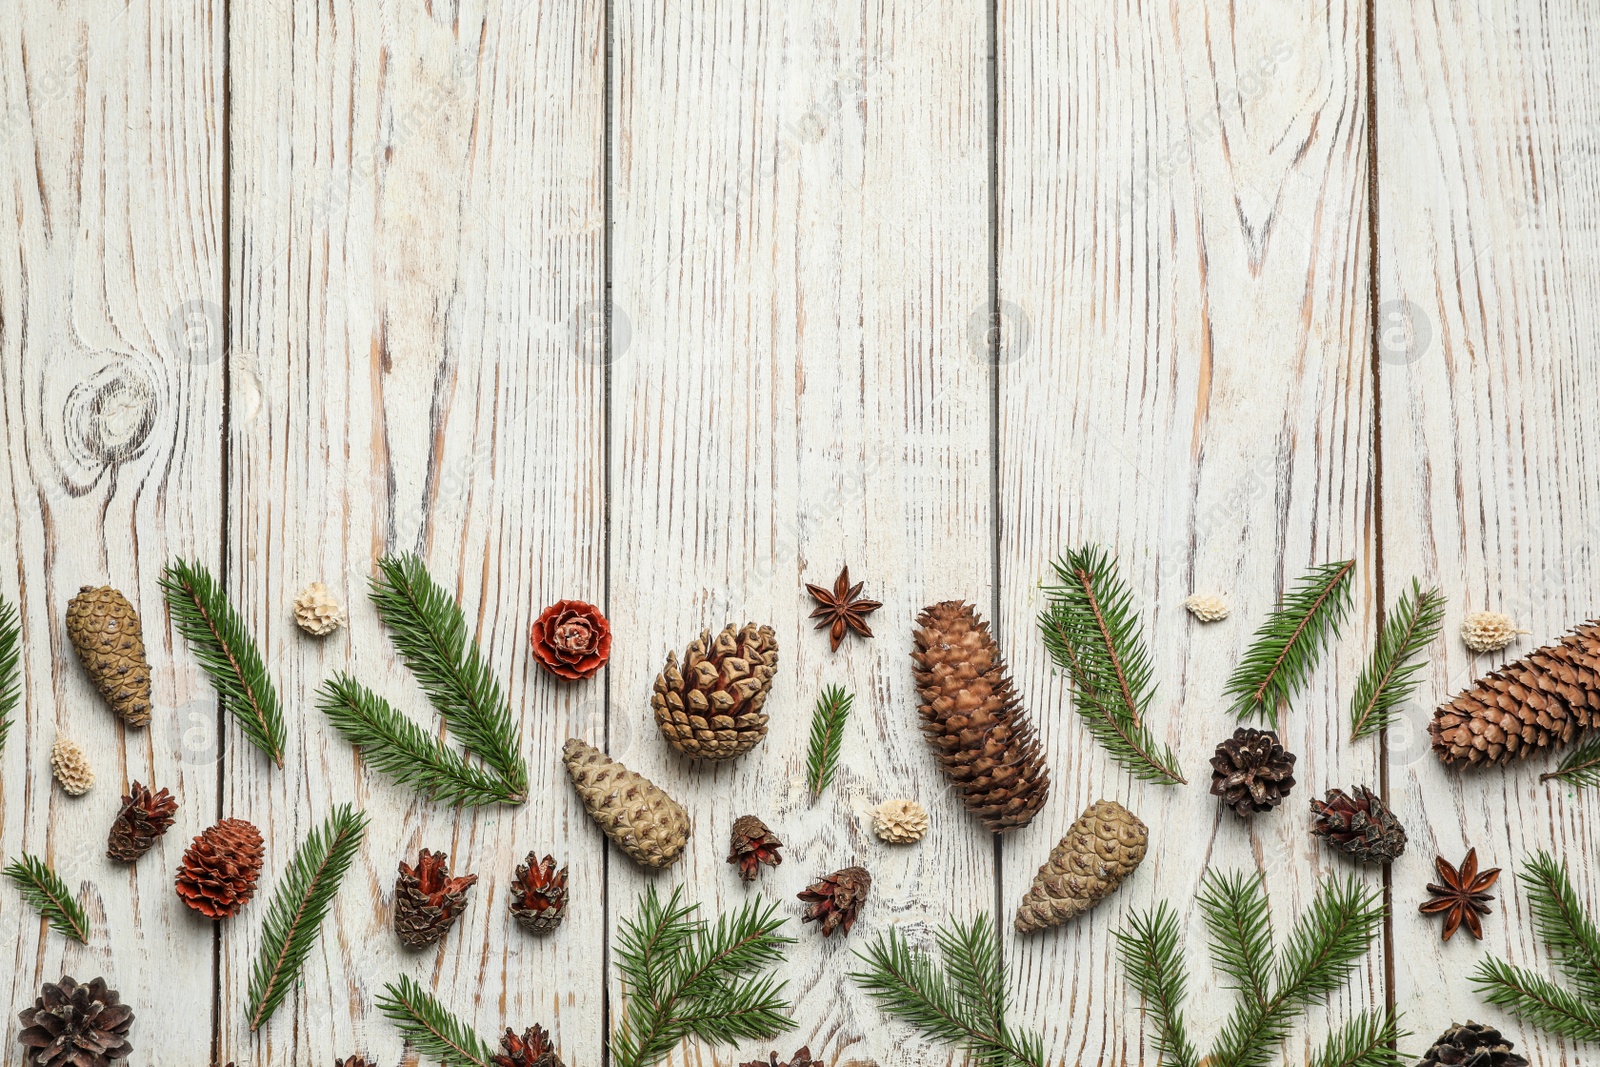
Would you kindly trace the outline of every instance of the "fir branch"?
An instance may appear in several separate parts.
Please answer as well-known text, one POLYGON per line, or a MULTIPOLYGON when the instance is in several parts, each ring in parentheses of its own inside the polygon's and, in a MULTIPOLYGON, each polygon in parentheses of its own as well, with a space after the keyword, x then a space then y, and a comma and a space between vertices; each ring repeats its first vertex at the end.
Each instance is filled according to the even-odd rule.
POLYGON ((199 660, 212 685, 249 740, 282 767, 286 738, 278 697, 257 646, 225 592, 204 567, 178 558, 166 568, 160 581, 173 622, 199 660))
POLYGON ((1037 621, 1046 647, 1055 664, 1066 673, 1072 687, 1077 708, 1091 734, 1127 770, 1141 780, 1177 785, 1186 782, 1172 749, 1158 743, 1143 721, 1154 696, 1151 661, 1128 587, 1120 578, 1115 558, 1099 546, 1085 546, 1052 563, 1059 584, 1045 589, 1048 605, 1037 621))
POLYGON ((335 809, 325 824, 312 832, 300 847, 285 876, 275 890, 264 922, 261 948, 251 977, 249 1011, 251 1032, 257 1031, 272 1015, 298 977, 301 967, 317 940, 321 924, 331 907, 342 879, 356 857, 365 832, 367 817, 347 804, 335 809))
POLYGON ((813 798, 817 797, 834 781, 842 750, 843 732, 854 698, 838 686, 831 686, 822 693, 814 710, 807 758, 806 781, 813 798))
POLYGON ((1406 1033, 1400 1029, 1394 1016, 1387 1011, 1367 1010, 1330 1035, 1320 1052, 1312 1061, 1312 1067, 1406 1067, 1410 1059, 1401 1055, 1395 1046, 1406 1033))
POLYGON ((372 579, 370 595, 382 621, 389 627, 394 645, 446 723, 467 750, 480 757, 501 776, 519 803, 528 794, 528 767, 518 749, 519 740, 506 699, 471 636, 459 605, 434 581, 418 555, 381 557, 378 564, 381 573, 372 579))
POLYGON ((1546 978, 1497 959, 1489 958, 1480 961, 1472 979, 1476 990, 1485 1000, 1514 1014, 1524 1021, 1546 1031, 1575 1040, 1600 1041, 1600 1007, 1562 988, 1546 978))
POLYGON ((1133 914, 1128 929, 1116 931, 1120 958, 1132 984, 1145 1002, 1155 1024, 1156 1037, 1155 1048, 1160 1058, 1174 1067, 1197 1067, 1198 1055, 1187 1034, 1183 1008, 1188 978, 1180 947, 1182 938, 1178 916, 1165 901, 1153 911, 1133 914))
POLYGON ((1275 954, 1269 908, 1262 875, 1247 876, 1242 872, 1209 876, 1202 885, 1198 902, 1205 916, 1216 966, 1233 980, 1232 988, 1239 990, 1248 1000, 1264 1010, 1270 1001, 1270 984, 1275 954))
POLYGON ((39 911, 53 929, 82 943, 88 943, 89 921, 82 907, 59 876, 42 859, 23 852, 20 858, 7 865, 3 873, 18 886, 26 902, 39 911))
POLYGON ((402 975, 397 982, 386 984, 376 1004, 385 1016, 397 1025, 407 1043, 422 1054, 441 1061, 443 1067, 491 1067, 492 1051, 471 1029, 458 1020, 435 998, 424 990, 411 977, 402 975))
POLYGON ((1568 753, 1556 771, 1540 774, 1540 783, 1555 780, 1569 783, 1575 787, 1600 786, 1600 731, 1594 731, 1576 748, 1568 753))
POLYGON ((4 596, 0 596, 0 750, 3 750, 13 722, 13 714, 20 700, 21 692, 20 652, 21 632, 18 608, 4 596))
POLYGON ((1397 717, 1399 707, 1420 685, 1419 673, 1426 662, 1421 656, 1442 630, 1446 606, 1445 597, 1437 587, 1423 591, 1418 580, 1413 577, 1410 589, 1403 595, 1390 617, 1386 619, 1372 658, 1358 680, 1351 706, 1351 740, 1355 741, 1391 726, 1397 717))
POLYGON ((1280 705, 1284 704, 1306 683, 1329 640, 1337 636, 1351 605, 1351 579, 1356 561, 1346 560, 1314 568, 1289 592, 1256 633, 1225 688, 1225 695, 1235 698, 1229 710, 1242 719, 1253 714, 1262 715, 1276 730, 1280 705))
POLYGON ((427 799, 457 806, 481 806, 495 803, 514 804, 521 800, 499 776, 468 763, 463 757, 393 708, 387 701, 342 672, 323 682, 317 691, 318 705, 339 733, 359 751, 364 762, 394 778, 400 784, 412 786, 427 799))

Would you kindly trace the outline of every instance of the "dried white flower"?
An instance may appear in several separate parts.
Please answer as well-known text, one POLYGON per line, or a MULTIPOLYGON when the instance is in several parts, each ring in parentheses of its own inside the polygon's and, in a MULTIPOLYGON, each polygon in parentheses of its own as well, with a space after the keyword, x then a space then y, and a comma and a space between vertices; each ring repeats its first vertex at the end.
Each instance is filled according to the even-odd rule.
POLYGON ((323 582, 313 582, 304 588, 294 600, 293 609, 295 621, 304 631, 315 636, 327 636, 346 623, 346 614, 343 607, 323 582))
POLYGON ((1220 621, 1228 617, 1230 610, 1228 603, 1220 595, 1194 593, 1183 601, 1183 605, 1198 621, 1207 623, 1220 621))
POLYGON ((873 828, 879 838, 889 843, 900 844, 914 843, 921 840, 928 831, 930 823, 928 812, 922 804, 910 799, 894 799, 882 803, 872 810, 873 828))
POLYGON ((1469 649, 1477 653, 1497 652, 1506 648, 1516 640, 1517 635, 1530 632, 1517 628, 1514 620, 1506 614, 1487 611, 1469 613, 1463 621, 1461 629, 1462 639, 1469 649))
POLYGON ((80 796, 87 792, 94 782, 94 774, 82 749, 72 740, 58 737, 51 750, 51 763, 54 774, 69 795, 80 796))

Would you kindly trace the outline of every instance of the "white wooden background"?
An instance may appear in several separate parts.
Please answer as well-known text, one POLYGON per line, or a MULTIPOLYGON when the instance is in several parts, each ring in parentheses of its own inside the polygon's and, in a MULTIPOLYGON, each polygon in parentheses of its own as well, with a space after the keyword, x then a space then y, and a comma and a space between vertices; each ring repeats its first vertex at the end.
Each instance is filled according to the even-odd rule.
MULTIPOLYGON (((1513 655, 1600 611, 1600 319, 1600 112, 1592 19, 1583 0, 1260 4, 939 0, 642 3, 637 0, 0 0, 0 496, 0 535, 17 560, 0 585, 24 613, 25 716, 0 759, 0 854, 44 854, 84 898, 95 928, 86 947, 47 931, 10 888, 0 895, 0 1002, 10 1063, 21 1010, 44 980, 105 974, 137 1011, 135 1064, 319 1064, 361 1050, 383 1065, 414 1062, 373 1003, 384 982, 410 973, 481 1031, 546 1024, 569 1065, 596 1064, 621 994, 606 938, 650 879, 605 843, 574 801, 557 754, 569 734, 600 744, 686 801, 696 833, 684 862, 656 878, 720 910, 750 893, 723 861, 731 816, 755 810, 789 843, 786 863, 760 884, 788 908, 811 875, 861 861, 876 874, 874 895, 850 944, 802 931, 788 968, 801 1042, 830 1063, 943 1064, 952 1056, 884 1023, 845 980, 850 948, 889 927, 1012 909, 1050 847, 1088 801, 1119 798, 1152 826, 1152 855, 1123 892, 1071 928, 1006 944, 1021 1005, 1061 1064, 1154 1064, 1138 1003, 1121 982, 1110 935, 1130 909, 1169 897, 1186 911, 1205 869, 1265 869, 1281 929, 1342 862, 1306 836, 1305 800, 1332 786, 1385 785, 1411 833, 1385 937, 1330 1014, 1390 999, 1405 1013, 1417 1054, 1453 1019, 1503 1020, 1464 981, 1483 953, 1542 962, 1514 872, 1535 847, 1558 849, 1600 905, 1599 795, 1538 784, 1538 767, 1463 776, 1428 754, 1430 708, 1498 661, 1469 655, 1452 631, 1467 610, 1506 609, 1531 633, 1513 655), (427 715, 363 594, 377 554, 416 549, 463 603, 518 712, 534 785, 526 806, 465 813, 421 802, 363 766, 311 704, 316 684, 340 667, 427 715), (1033 826, 994 844, 947 794, 919 735, 906 651, 919 607, 969 597, 995 622, 1049 750, 1055 793, 1033 826), (1086 539, 1117 547, 1156 653, 1160 729, 1183 757, 1189 788, 1136 784, 1090 743, 1032 631, 1049 558, 1086 539), (372 815, 372 829, 294 997, 254 1036, 242 1008, 264 902, 216 929, 180 906, 169 880, 188 838, 223 814, 252 819, 268 836, 267 893, 305 831, 349 799, 372 815), (1219 692, 1253 625, 1310 564, 1358 559, 1357 617, 1285 724, 1302 781, 1287 809, 1243 825, 1206 796, 1206 756, 1232 728, 1219 692), (777 626, 783 654, 766 745, 731 766, 698 771, 671 757, 649 721, 648 688, 666 653, 705 628, 749 619, 777 626), (284 771, 243 744, 165 621, 156 578, 176 553, 215 568, 252 622, 286 702, 291 737, 284 771), (1346 741, 1346 702, 1380 615, 1414 574, 1446 590, 1451 630, 1388 746, 1346 741), (79 584, 110 581, 143 607, 158 709, 148 732, 124 733, 98 702, 66 645, 62 613, 79 584), (395 864, 427 845, 483 877, 462 921, 436 952, 406 954, 388 929, 395 864), (618 634, 611 669, 586 684, 555 684, 530 661, 523 636, 537 610, 563 595, 602 603, 618 634), (1457 860, 1469 845, 1508 873, 1481 946, 1415 914, 1435 850, 1457 860), (570 862, 575 904, 556 937, 525 936, 504 909, 511 869, 532 848, 570 862), (133 777, 172 789, 183 804, 173 833, 131 871, 102 857, 118 794, 133 777), (834 681, 859 694, 841 780, 814 806, 799 785, 810 705, 834 681), (837 655, 809 627, 802 581, 829 583, 843 562, 885 606, 837 655), (909 793, 929 800, 935 828, 920 848, 881 846, 863 820, 878 800, 909 793), (317 645, 290 624, 289 599, 320 578, 351 604, 350 630, 317 645), (59 732, 82 742, 100 774, 93 793, 73 800, 51 782, 46 753, 59 732), (1192 588, 1228 592, 1235 618, 1200 630, 1179 607, 1192 588)), ((1192 933, 1195 1029, 1209 1039, 1229 1004, 1192 933)), ((1509 1023, 1540 1067, 1596 1055, 1509 1023)), ((681 1050, 674 1062, 737 1064, 763 1048, 681 1050)), ((1285 1051, 1297 1063, 1327 1027, 1318 1009, 1285 1051)))

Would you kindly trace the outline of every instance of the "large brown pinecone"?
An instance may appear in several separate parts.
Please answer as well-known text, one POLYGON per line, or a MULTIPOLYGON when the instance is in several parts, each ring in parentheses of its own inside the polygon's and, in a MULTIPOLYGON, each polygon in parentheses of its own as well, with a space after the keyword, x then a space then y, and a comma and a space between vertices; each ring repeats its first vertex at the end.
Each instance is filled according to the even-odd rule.
POLYGON ((732 828, 730 851, 726 862, 737 865, 742 881, 754 881, 761 865, 776 866, 782 863, 781 849, 783 844, 761 819, 753 815, 744 815, 735 820, 732 828))
POLYGON ((692 829, 685 809, 647 778, 631 770, 577 738, 570 738, 563 748, 563 762, 586 810, 608 837, 637 863, 657 870, 675 863, 685 850, 692 829))
POLYGON ((1274 732, 1242 727, 1236 730, 1232 738, 1219 744, 1211 761, 1213 776, 1210 793, 1219 797, 1239 815, 1244 817, 1276 808, 1296 783, 1293 774, 1296 756, 1285 750, 1274 732))
POLYGON ((418 863, 414 867, 402 860, 399 864, 395 892, 394 930, 408 948, 421 949, 437 943, 451 928, 466 906, 468 891, 478 880, 476 873, 452 878, 448 865, 448 854, 420 849, 418 863))
POLYGON ((1529 1061, 1524 1057, 1512 1051, 1514 1043, 1504 1037, 1495 1028, 1470 1022, 1463 1025, 1453 1025, 1433 1044, 1416 1067, 1528 1067, 1529 1061))
POLYGON ((548 854, 541 861, 534 852, 530 852, 524 864, 517 867, 508 898, 510 911, 523 928, 535 933, 547 933, 557 928, 563 921, 568 900, 568 867, 564 865, 557 872, 555 860, 548 854))
POLYGON ((250 822, 238 819, 224 819, 195 837, 185 853, 176 878, 177 893, 188 906, 211 918, 233 917, 253 896, 264 858, 264 844, 261 834, 250 822))
POLYGON ((749 751, 766 736, 768 719, 763 710, 776 670, 778 651, 774 629, 749 623, 740 630, 728 624, 713 641, 708 630, 687 647, 681 669, 675 654, 669 651, 665 667, 655 680, 652 704, 659 729, 674 748, 689 758, 713 761, 728 760, 749 751))
POLYGON ((1035 731, 1014 689, 998 646, 970 603, 949 600, 929 607, 918 616, 920 628, 915 631, 914 674, 923 702, 920 708, 922 730, 944 772, 969 811, 991 832, 1000 833, 1026 826, 1047 801, 1050 780, 1035 731))
POLYGON ((493 1056, 490 1062, 497 1067, 565 1067, 556 1052, 547 1032, 538 1024, 524 1031, 520 1037, 508 1027, 501 1039, 501 1053, 493 1056))
POLYGON ((1584 728, 1600 726, 1600 621, 1585 622, 1553 644, 1544 646, 1486 676, 1438 708, 1429 727, 1434 751, 1442 762, 1506 763, 1571 743, 1584 728))
POLYGON ((108 988, 105 979, 98 977, 84 986, 69 976, 64 976, 59 983, 46 983, 32 1007, 21 1012, 19 1017, 24 1027, 17 1038, 27 1050, 22 1061, 31 1067, 108 1067, 125 1062, 134 1047, 126 1039, 135 1017, 130 1007, 121 1003, 117 992, 108 988))
POLYGON ((1363 786, 1357 786, 1351 794, 1339 789, 1327 790, 1325 800, 1311 799, 1311 808, 1315 816, 1311 833, 1326 840, 1333 847, 1366 862, 1380 862, 1397 858, 1404 853, 1407 837, 1404 827, 1382 799, 1363 786))
POLYGON ((141 728, 149 723, 151 711, 150 667, 146 657, 139 615, 125 595, 110 586, 84 586, 69 602, 66 615, 66 628, 69 639, 96 688, 127 725, 141 728))
POLYGON ((165 787, 154 794, 137 780, 130 784, 130 793, 122 798, 123 805, 112 825, 109 835, 107 853, 108 858, 129 863, 134 862, 144 855, 171 826, 178 804, 165 787))
POLYGON ((1052 851, 1047 862, 1040 869, 1016 913, 1014 925, 1019 932, 1026 933, 1059 926, 1091 909, 1116 889, 1142 862, 1148 846, 1148 828, 1130 811, 1115 801, 1101 800, 1086 809, 1052 851))
POLYGON ((873 883, 870 874, 863 867, 853 866, 826 876, 798 894, 798 898, 809 905, 803 916, 803 922, 820 922, 823 935, 828 938, 836 929, 842 928, 845 935, 849 934, 873 883))

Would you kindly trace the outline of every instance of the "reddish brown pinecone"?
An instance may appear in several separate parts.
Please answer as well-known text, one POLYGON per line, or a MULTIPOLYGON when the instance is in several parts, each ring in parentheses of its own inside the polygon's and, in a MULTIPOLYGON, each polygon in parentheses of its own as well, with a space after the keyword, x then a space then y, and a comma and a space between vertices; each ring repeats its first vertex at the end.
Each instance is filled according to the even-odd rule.
POLYGON ((568 868, 564 865, 557 872, 554 858, 548 854, 540 861, 534 852, 530 852, 524 864, 517 867, 508 899, 510 911, 523 928, 535 933, 547 933, 557 928, 564 918, 568 897, 568 868))
POLYGON ((755 747, 767 734, 768 716, 762 711, 773 681, 778 659, 777 641, 773 627, 747 623, 742 629, 728 624, 713 641, 708 630, 687 647, 681 668, 675 654, 669 651, 666 664, 656 679, 652 701, 656 722, 666 740, 680 753, 693 759, 719 761, 734 758, 755 747))
POLYGON ((1014 690, 998 646, 970 603, 947 601, 927 607, 917 619, 921 628, 915 631, 914 674, 923 702, 920 708, 922 729, 941 767, 969 811, 991 832, 1000 833, 1026 826, 1045 803, 1049 790, 1049 778, 1035 730, 1014 690))
POLYGON ((130 784, 130 793, 122 798, 123 805, 110 830, 107 853, 108 858, 129 863, 134 862, 144 855, 171 826, 178 804, 165 787, 154 794, 137 780, 130 784))
POLYGON ((1232 738, 1219 744, 1211 761, 1213 776, 1210 793, 1219 797, 1239 815, 1245 817, 1276 808, 1296 783, 1293 774, 1296 756, 1283 748, 1274 732, 1242 727, 1236 730, 1232 738))
POLYGON ((758 1059, 740 1065, 740 1067, 826 1067, 821 1061, 813 1060, 808 1046, 802 1046, 787 1064, 780 1064, 777 1051, 770 1052, 769 1061, 765 1062, 758 1059))
POLYGON ((548 1034, 541 1026, 535 1025, 518 1037, 512 1029, 507 1029, 501 1039, 501 1053, 492 1057, 491 1062, 496 1067, 565 1067, 557 1055, 548 1034))
POLYGON ((188 906, 212 919, 232 917, 253 897, 264 858, 264 844, 260 832, 248 821, 237 819, 224 819, 195 837, 185 853, 176 878, 177 893, 188 906))
POLYGON ((408 948, 421 949, 437 943, 455 923, 466 906, 468 890, 479 880, 475 873, 451 878, 447 854, 424 849, 420 850, 418 863, 413 867, 402 860, 399 864, 395 893, 394 929, 408 948))
POLYGON ((1311 808, 1315 816, 1311 833, 1326 840, 1333 847, 1366 862, 1380 862, 1397 858, 1403 854, 1407 841, 1405 829, 1383 800, 1366 788, 1358 785, 1352 794, 1339 789, 1328 790, 1324 800, 1311 799, 1311 808))
POLYGON ((756 879, 761 865, 776 866, 782 863, 781 849, 782 843, 760 819, 753 815, 744 815, 733 823, 731 846, 726 862, 738 865, 741 879, 748 882, 756 879))
POLYGON ((1583 729, 1600 725, 1600 622, 1600 618, 1579 625, 1573 632, 1485 676, 1436 710, 1430 726, 1433 748, 1442 762, 1506 763, 1571 743, 1583 729))
POLYGON ((334 1067, 377 1067, 372 1062, 363 1056, 355 1055, 347 1058, 336 1060, 334 1067))
POLYGON ((23 1028, 17 1038, 26 1050, 22 1062, 30 1067, 114 1067, 124 1063, 134 1047, 126 1039, 135 1017, 130 1007, 99 977, 84 985, 65 975, 58 983, 46 983, 33 1006, 19 1013, 23 1028))
POLYGON ((836 872, 823 878, 797 895, 800 900, 809 904, 803 916, 803 922, 820 922, 823 935, 827 937, 841 927, 845 935, 849 934, 873 882, 870 875, 863 867, 853 866, 836 872))

